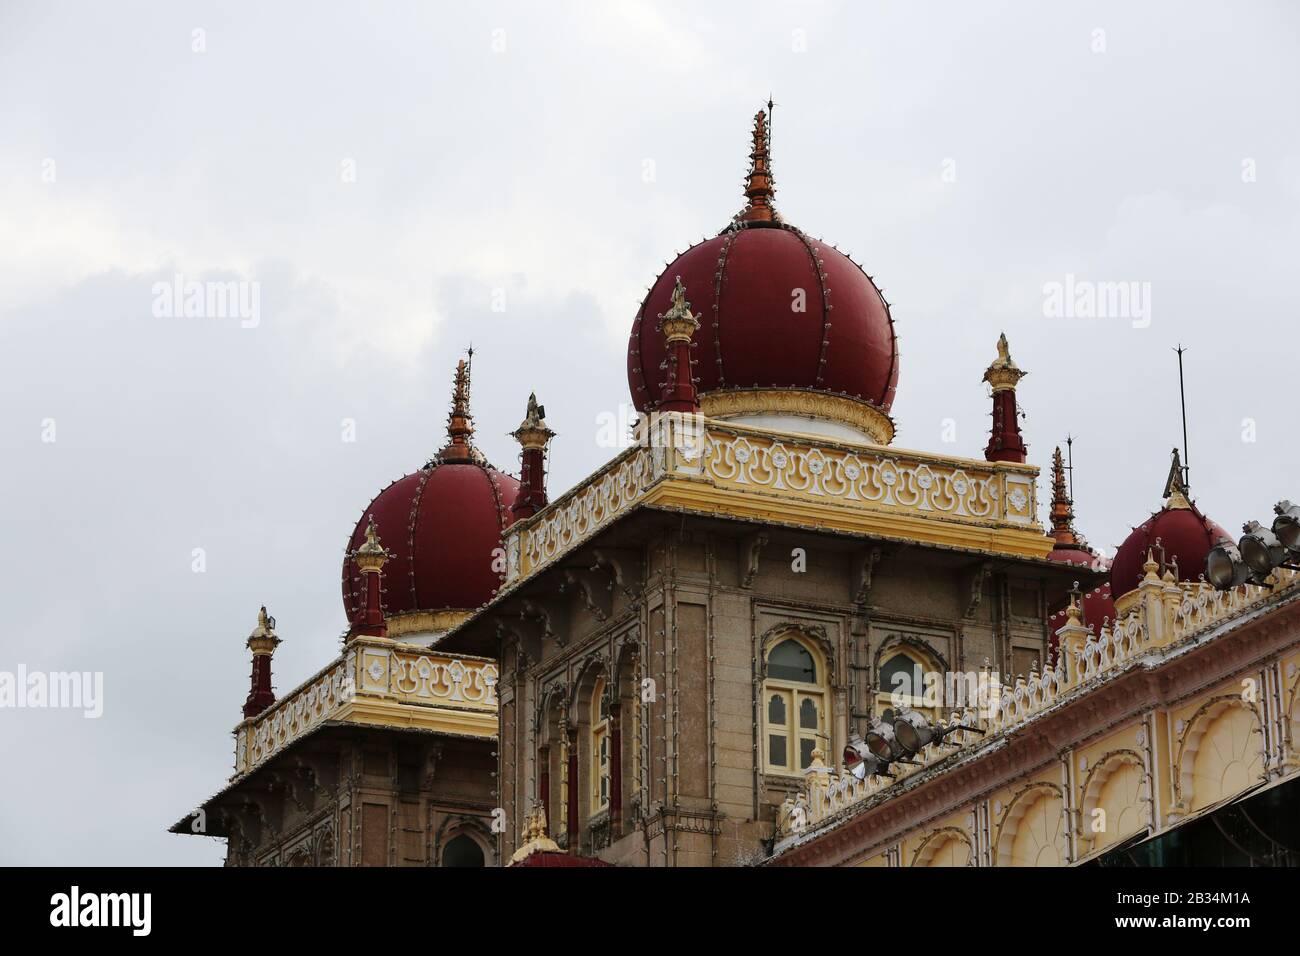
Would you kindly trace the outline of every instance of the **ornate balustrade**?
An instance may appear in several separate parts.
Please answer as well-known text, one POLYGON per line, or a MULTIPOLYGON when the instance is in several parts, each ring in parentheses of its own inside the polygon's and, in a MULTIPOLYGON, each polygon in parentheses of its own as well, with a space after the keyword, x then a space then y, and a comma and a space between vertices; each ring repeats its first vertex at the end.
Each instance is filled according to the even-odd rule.
POLYGON ((1098 633, 1082 625, 1077 605, 1071 604, 1066 625, 1059 629, 1061 653, 1058 661, 1002 687, 982 709, 955 713, 940 726, 960 725, 977 728, 981 734, 960 730, 949 736, 942 745, 930 745, 913 758, 917 765, 891 764, 890 771, 896 776, 859 779, 849 773, 825 767, 818 752, 801 791, 786 801, 778 815, 778 842, 793 839, 845 811, 875 799, 881 799, 939 761, 981 747, 996 747, 1000 737, 1022 728, 1043 712, 1085 694, 1146 658, 1206 637, 1217 628, 1247 615, 1282 593, 1300 590, 1300 571, 1276 569, 1267 587, 1246 585, 1221 593, 1203 581, 1179 584, 1169 572, 1159 577, 1156 563, 1149 557, 1134 610, 1118 622, 1105 622, 1098 633))
POLYGON ((641 422, 634 445, 581 485, 557 499, 531 519, 517 523, 505 532, 507 586, 549 564, 639 503, 689 509, 853 531, 1041 557, 1051 548, 1036 519, 1036 467, 1009 463, 994 463, 897 450, 882 446, 819 439, 666 412, 649 416, 641 422))
POLYGON ((382 638, 362 637, 350 642, 339 658, 256 717, 242 722, 236 729, 235 777, 246 774, 316 727, 328 721, 421 727, 495 736, 498 669, 492 659, 450 655, 382 638))

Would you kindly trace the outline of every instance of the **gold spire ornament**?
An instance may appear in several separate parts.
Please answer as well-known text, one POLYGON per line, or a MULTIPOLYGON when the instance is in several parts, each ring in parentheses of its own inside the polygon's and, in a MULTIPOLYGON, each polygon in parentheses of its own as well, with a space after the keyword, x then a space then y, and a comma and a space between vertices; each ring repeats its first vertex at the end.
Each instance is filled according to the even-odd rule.
POLYGON ((544 420, 545 408, 538 404, 535 393, 530 393, 525 418, 515 431, 510 433, 524 449, 537 449, 544 448, 549 441, 556 433, 547 426, 544 420))
POLYGON ((353 552, 352 557, 357 566, 363 573, 371 571, 381 571, 384 565, 393 555, 381 546, 374 516, 371 513, 365 534, 367 540, 353 552))
POLYGON ((534 803, 526 813, 520 835, 522 844, 511 857, 510 864, 517 863, 534 853, 545 852, 560 852, 560 847, 547 835, 547 822, 545 808, 540 804, 534 803))
POLYGON ((680 342, 691 343, 694 334, 700 327, 699 319, 692 313, 690 304, 686 299, 686 292, 680 276, 677 276, 675 285, 671 294, 670 307, 668 311, 660 315, 660 327, 669 345, 680 342))
POLYGON ((1166 499, 1165 508, 1170 509, 1190 509, 1192 506, 1188 496, 1188 491, 1185 478, 1185 470, 1181 463, 1179 450, 1175 447, 1172 452, 1172 458, 1171 465, 1162 497, 1166 499))
POLYGON ((250 634, 245 645, 256 655, 271 655, 281 641, 275 633, 275 619, 268 615, 266 607, 262 606, 259 611, 257 625, 250 634))
POLYGON ((991 385, 994 392, 1015 388, 1018 383, 1027 373, 1020 369, 1011 357, 1006 336, 1003 332, 999 337, 997 344, 997 357, 985 372, 983 380, 991 385))

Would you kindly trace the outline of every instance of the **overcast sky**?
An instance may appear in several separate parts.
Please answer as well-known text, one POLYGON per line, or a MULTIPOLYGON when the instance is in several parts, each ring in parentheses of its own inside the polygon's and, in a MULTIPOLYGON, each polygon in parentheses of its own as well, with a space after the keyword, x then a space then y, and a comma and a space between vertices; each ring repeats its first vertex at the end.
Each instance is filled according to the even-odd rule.
POLYGON ((897 445, 981 458, 990 407, 981 376, 1004 329, 1027 376, 1019 390, 1032 462, 1047 467, 1054 444, 1074 433, 1079 528, 1109 551, 1158 505, 1171 447, 1181 441, 1175 344, 1186 344, 1192 487, 1200 506, 1230 530, 1300 492, 1293 406, 1300 237, 1300 140, 1295 119, 1300 15, 1291 4, 806 3, 62 4, 8 2, 0 6, 0 341, 4 608, 0 669, 103 671, 104 714, 96 721, 70 711, 0 709, 0 863, 218 863, 217 841, 168 835, 165 828, 226 782, 250 665, 243 643, 263 601, 280 622, 275 684, 286 691, 331 659, 344 624, 338 565, 352 526, 378 488, 425 462, 442 444, 452 366, 472 341, 478 443, 497 464, 515 470, 514 428, 534 388, 554 429, 551 492, 568 487, 613 454, 598 443, 599 419, 627 403, 625 343, 640 297, 674 252, 719 230, 740 207, 751 117, 771 91, 778 206, 788 220, 861 260, 892 302, 901 346, 897 445), (1044 286, 1075 281, 1150 283, 1149 318, 1063 318, 1046 315, 1044 286), (259 291, 257 321, 160 314, 154 284, 184 280, 238 280, 259 291))

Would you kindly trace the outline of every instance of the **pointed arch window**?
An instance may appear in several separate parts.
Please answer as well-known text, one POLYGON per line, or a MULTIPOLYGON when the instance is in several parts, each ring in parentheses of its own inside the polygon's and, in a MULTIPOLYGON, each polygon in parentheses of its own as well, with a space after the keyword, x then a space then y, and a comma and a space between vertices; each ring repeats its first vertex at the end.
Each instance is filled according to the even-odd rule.
POLYGON ((826 666, 821 656, 810 643, 799 637, 789 637, 774 645, 768 652, 762 695, 763 761, 766 772, 780 774, 799 774, 811 765, 813 750, 820 748, 826 751, 826 666))

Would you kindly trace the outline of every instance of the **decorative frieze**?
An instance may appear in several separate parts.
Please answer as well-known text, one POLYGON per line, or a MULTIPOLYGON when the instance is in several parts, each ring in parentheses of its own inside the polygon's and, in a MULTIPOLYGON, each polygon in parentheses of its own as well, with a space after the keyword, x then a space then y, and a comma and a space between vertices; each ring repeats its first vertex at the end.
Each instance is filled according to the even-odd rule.
POLYGON ((418 726, 495 736, 498 670, 493 659, 449 655, 383 638, 363 637, 349 643, 340 657, 254 719, 244 721, 236 729, 235 779, 248 773, 288 747, 294 741, 327 721, 388 725, 418 726))
POLYGON ((1044 557, 1051 547, 1036 518, 1036 469, 1027 465, 959 459, 785 433, 682 414, 656 413, 641 421, 635 445, 583 483, 528 520, 516 523, 504 533, 507 562, 507 587, 554 561, 639 504, 768 519, 776 517, 784 523, 925 541, 952 546, 1044 557))

